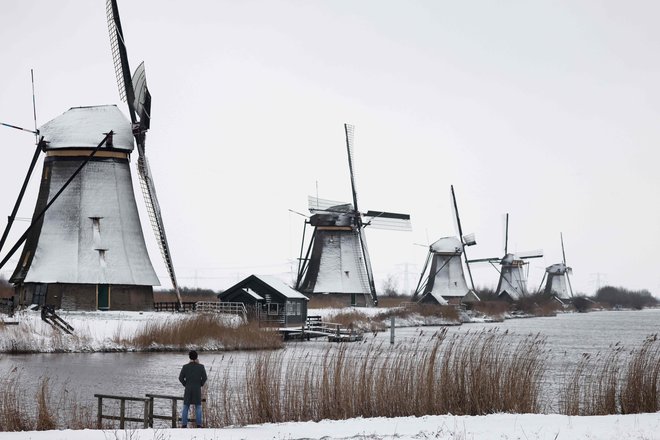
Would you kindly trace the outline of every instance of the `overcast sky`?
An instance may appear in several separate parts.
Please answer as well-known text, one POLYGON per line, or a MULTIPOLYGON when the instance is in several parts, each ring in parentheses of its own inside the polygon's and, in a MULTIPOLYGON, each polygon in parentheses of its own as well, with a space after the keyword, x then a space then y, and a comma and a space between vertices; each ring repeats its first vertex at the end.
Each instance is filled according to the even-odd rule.
MULTIPOLYGON (((144 59, 153 103, 147 149, 180 284, 223 289, 249 273, 274 274, 289 282, 299 252, 303 218, 288 209, 307 213, 307 194, 349 202, 351 195, 342 123, 354 123, 359 208, 410 213, 413 232, 367 231, 377 288, 388 275, 396 276, 400 287, 415 285, 426 255, 425 245, 443 236, 456 235, 450 201, 450 184, 455 185, 464 232, 475 232, 478 245, 468 249, 471 259, 503 255, 505 213, 510 213, 510 251, 544 250, 546 256, 529 264, 529 289, 537 289, 546 266, 561 261, 560 231, 564 234, 568 264, 574 268, 573 289, 591 295, 599 282, 660 293, 660 227, 658 154, 660 131, 660 3, 652 1, 324 1, 118 1, 132 70, 144 59)), ((0 18, 0 121, 27 127, 33 126, 30 69, 35 71, 38 123, 42 124, 74 106, 120 104, 109 46, 104 0, 4 2, 0 18)), ((0 127, 0 215, 9 215, 29 163, 35 139, 29 134, 0 127)), ((143 210, 143 224, 152 260, 165 287, 170 284, 143 210)), ((477 286, 496 286, 498 273, 488 264, 472 268, 477 286)), ((19 216, 31 217, 37 195, 34 181, 19 216)), ((18 221, 11 245, 29 223, 18 221)), ((10 264, 0 274, 8 276, 13 268, 10 264)))

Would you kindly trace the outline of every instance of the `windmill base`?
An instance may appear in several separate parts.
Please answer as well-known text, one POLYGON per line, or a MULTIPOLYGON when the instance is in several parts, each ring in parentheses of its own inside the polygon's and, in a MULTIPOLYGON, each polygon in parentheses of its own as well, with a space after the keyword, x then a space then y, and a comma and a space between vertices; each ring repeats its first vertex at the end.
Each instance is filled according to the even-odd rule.
POLYGON ((146 311, 153 310, 153 286, 123 285, 105 285, 58 283, 49 284, 41 283, 26 283, 15 286, 15 302, 24 306, 49 304, 57 309, 68 310, 82 310, 87 311, 100 310, 146 311))
POLYGON ((358 293, 313 293, 301 292, 309 298, 312 305, 317 304, 321 306, 331 306, 344 307, 348 306, 365 307, 373 307, 374 304, 370 294, 358 293))

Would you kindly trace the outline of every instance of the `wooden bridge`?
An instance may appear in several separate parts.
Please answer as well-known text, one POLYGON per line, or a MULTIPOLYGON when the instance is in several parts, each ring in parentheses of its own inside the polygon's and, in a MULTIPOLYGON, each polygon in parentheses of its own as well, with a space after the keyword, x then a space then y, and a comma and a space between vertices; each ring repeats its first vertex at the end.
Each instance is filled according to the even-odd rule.
POLYGON ((285 339, 294 339, 309 340, 313 338, 318 338, 327 337, 329 342, 354 342, 363 340, 363 331, 354 329, 352 326, 342 328, 342 324, 323 321, 320 316, 308 316, 306 324, 301 327, 283 328, 279 330, 284 336, 285 339))

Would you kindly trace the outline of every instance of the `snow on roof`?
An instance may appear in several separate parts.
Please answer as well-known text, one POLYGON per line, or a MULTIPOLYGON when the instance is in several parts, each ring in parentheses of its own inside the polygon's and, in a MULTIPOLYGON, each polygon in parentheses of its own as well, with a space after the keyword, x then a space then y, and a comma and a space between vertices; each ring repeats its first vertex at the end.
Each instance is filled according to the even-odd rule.
POLYGON ((569 269, 565 264, 561 263, 556 263, 558 264, 554 264, 547 267, 546 270, 547 273, 562 274, 566 273, 569 269))
MULTIPOLYGON (((148 255, 134 195, 128 161, 90 161, 44 215, 41 230, 32 262, 25 277, 25 282, 142 285, 160 285, 148 255)), ((78 165, 76 161, 52 161, 48 199, 53 195, 72 174, 78 165)))
POLYGON ((264 298, 255 292, 248 288, 244 289, 242 289, 245 293, 253 298, 258 301, 263 301, 264 299, 264 298))
POLYGON ((294 299, 302 299, 309 300, 306 296, 295 290, 276 277, 268 275, 253 275, 258 279, 274 288, 287 298, 294 299))
POLYGON ((102 105, 104 106, 81 107, 74 107, 38 128, 47 143, 46 150, 70 148, 95 148, 109 131, 114 131, 112 148, 120 150, 132 151, 134 139, 129 121, 115 105, 102 105))
POLYGON ((458 254, 462 253, 462 245, 460 241, 457 237, 454 236, 450 237, 444 237, 439 239, 431 245, 431 251, 438 253, 443 253, 458 254))

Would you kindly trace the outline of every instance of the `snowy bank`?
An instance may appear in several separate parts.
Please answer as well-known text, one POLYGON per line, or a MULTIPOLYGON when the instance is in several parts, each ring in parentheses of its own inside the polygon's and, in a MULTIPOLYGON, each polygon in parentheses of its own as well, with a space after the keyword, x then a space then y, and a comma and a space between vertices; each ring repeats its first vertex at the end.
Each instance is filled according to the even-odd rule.
POLYGON ((252 425, 242 427, 218 429, 150 429, 108 430, 5 432, 1 434, 3 439, 12 440, 155 440, 173 440, 196 439, 200 440, 239 439, 251 440, 272 439, 385 439, 494 440, 498 439, 551 440, 582 440, 587 439, 610 440, 647 440, 660 439, 660 414, 650 414, 576 417, 558 415, 512 414, 497 414, 485 416, 435 416, 388 418, 354 419, 339 421, 326 420, 319 422, 306 422, 252 425))
MULTIPOLYGON (((89 312, 75 312, 57 311, 58 315, 74 328, 73 334, 69 335, 41 320, 41 315, 39 311, 24 310, 17 313, 11 320, 19 325, 4 325, 0 327, 0 352, 38 352, 42 353, 63 352, 89 352, 134 351, 139 349, 126 344, 136 333, 152 323, 167 321, 173 322, 189 318, 191 314, 168 312, 93 311, 89 312)), ((218 320, 229 326, 237 326, 242 320, 236 316, 219 315, 218 320)), ((196 345, 197 348, 205 350, 222 350, 223 346, 218 343, 210 343, 205 346, 196 345)), ((153 347, 154 350, 167 350, 169 347, 153 347)))

